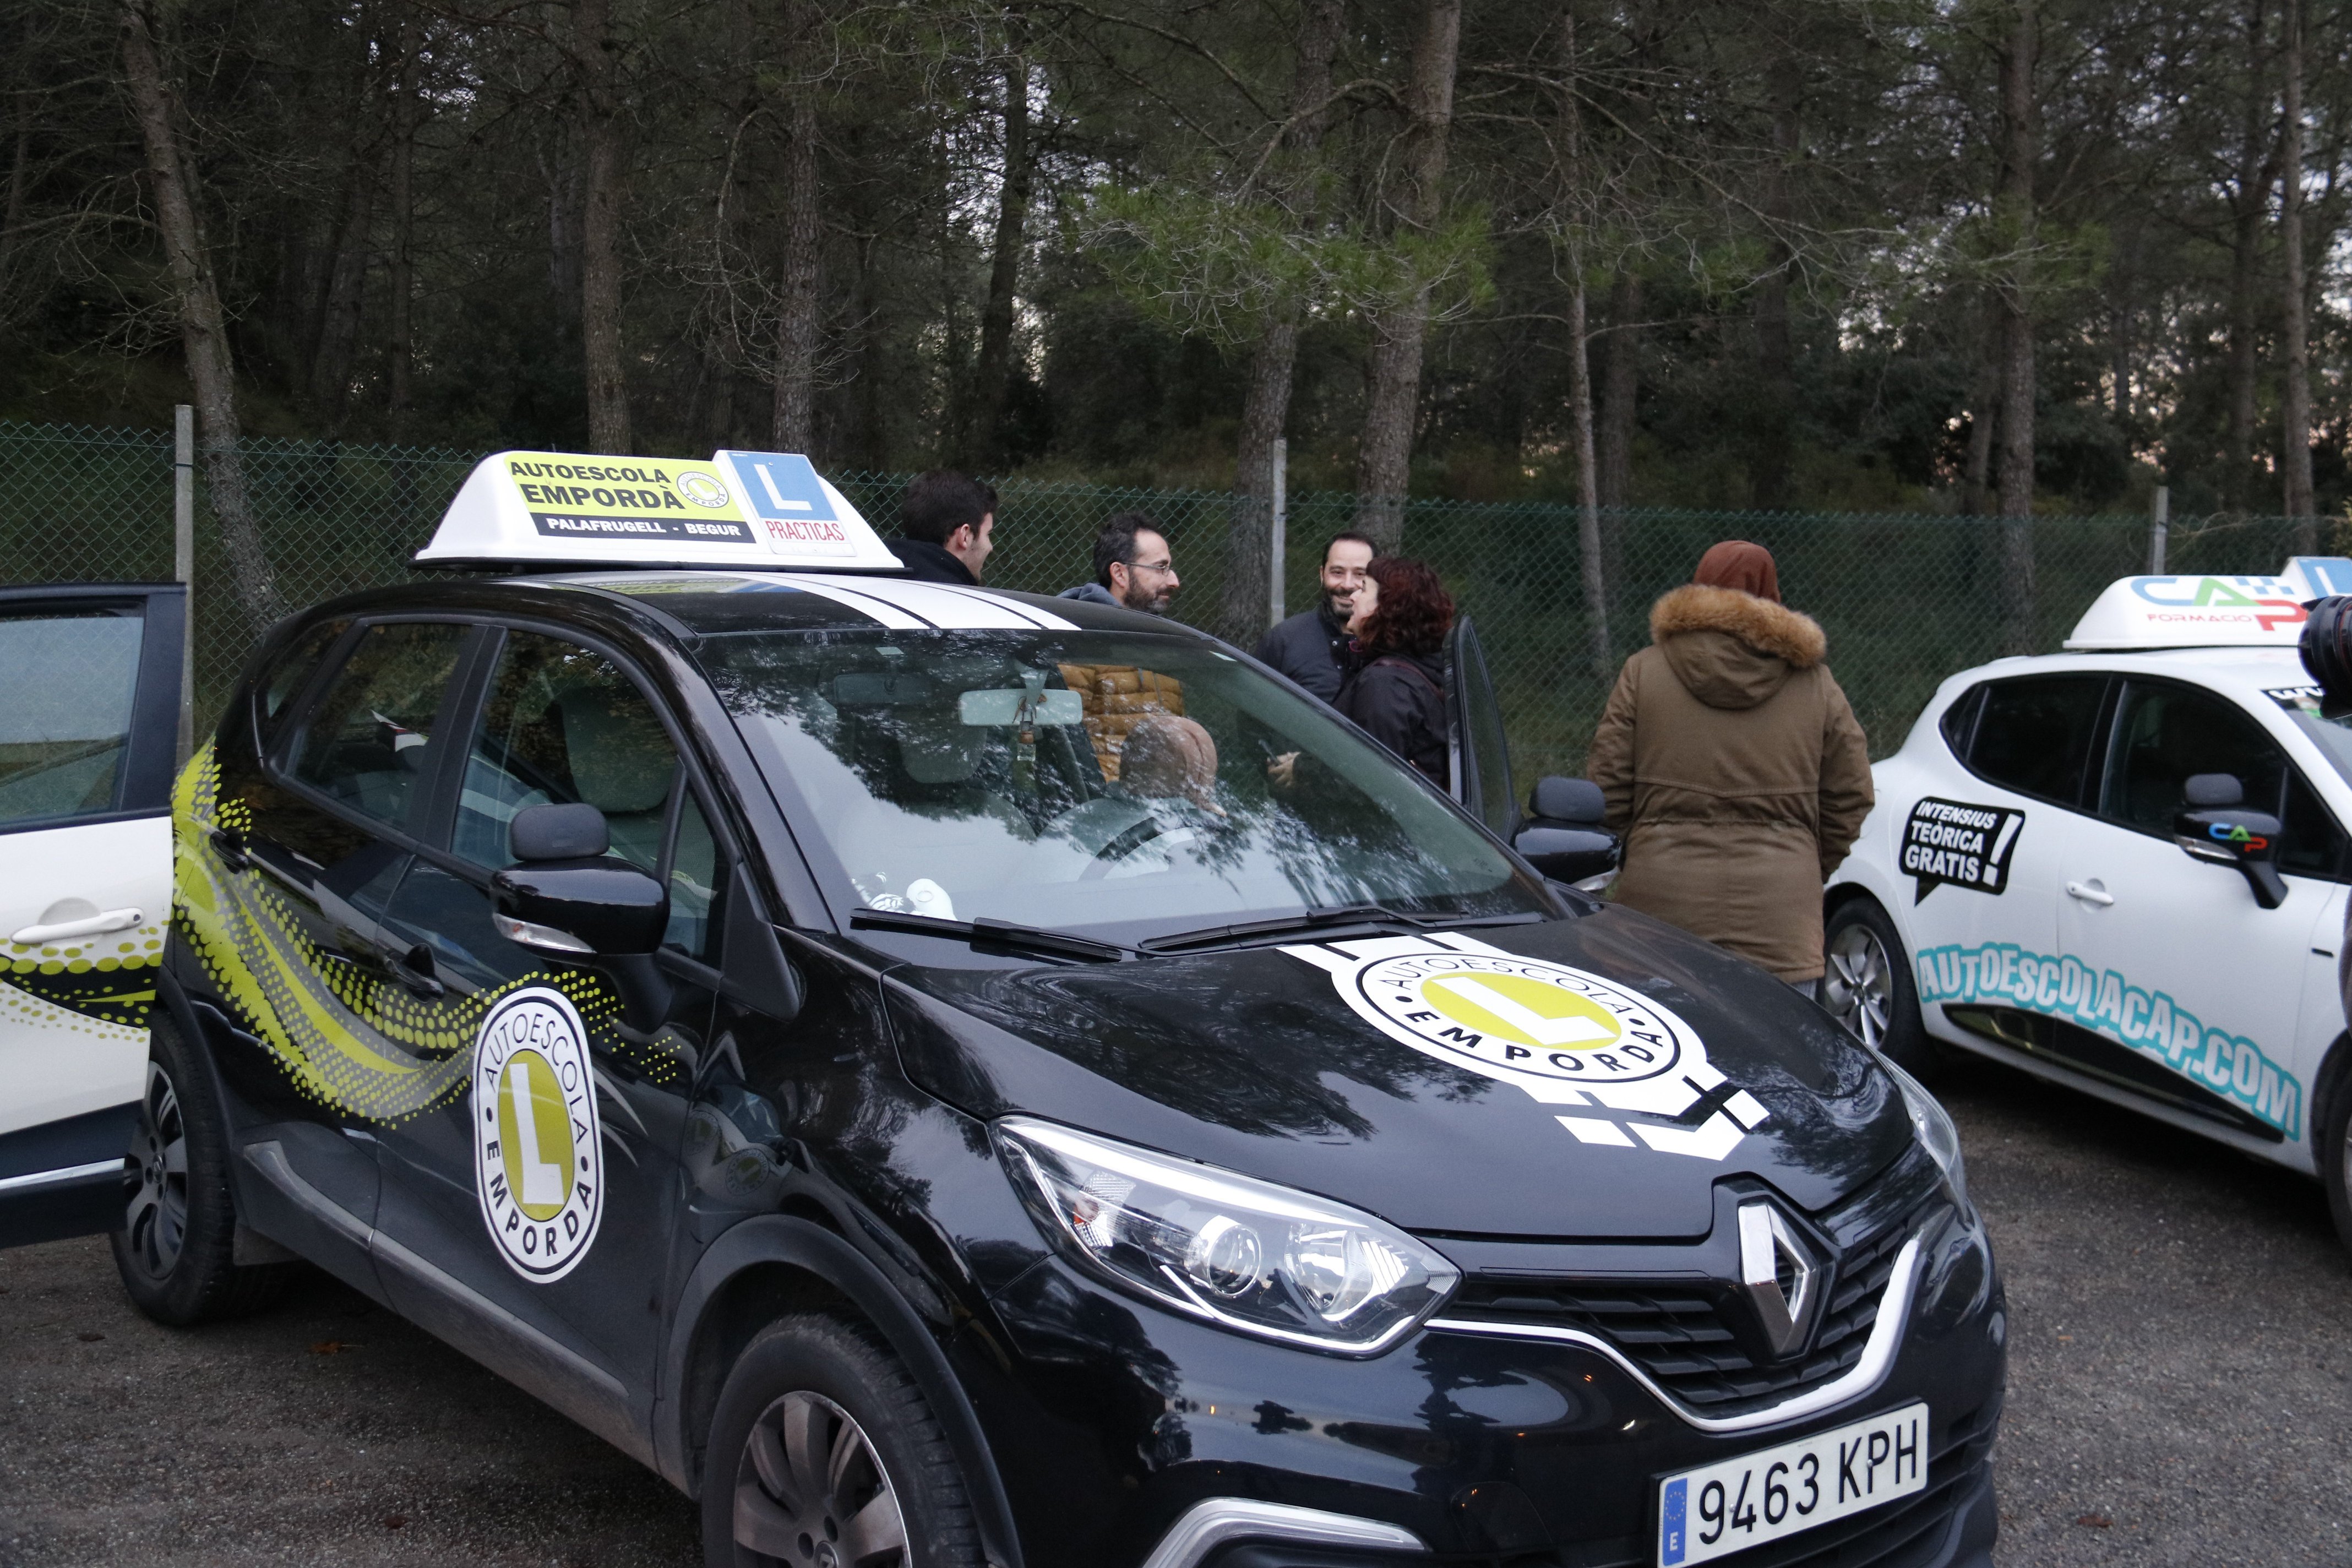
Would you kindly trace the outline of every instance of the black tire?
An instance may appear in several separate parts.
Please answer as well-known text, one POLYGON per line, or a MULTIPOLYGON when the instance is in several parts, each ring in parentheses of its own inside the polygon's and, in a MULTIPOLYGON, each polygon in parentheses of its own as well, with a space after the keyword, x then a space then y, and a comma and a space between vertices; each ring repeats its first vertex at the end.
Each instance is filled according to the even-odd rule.
POLYGON ((1924 1081, 1932 1079, 1944 1058, 1924 1028, 1906 952, 1888 914, 1867 894, 1847 898, 1830 913, 1824 930, 1824 973, 1819 989, 1819 1004, 1852 1034, 1924 1081))
POLYGON ((2326 1189, 2331 1216, 2341 1242, 2352 1249, 2352 1045, 2337 1044, 2336 1058, 2321 1079, 2321 1092, 2315 1108, 2318 1168, 2326 1189))
POLYGON ((866 1330, 836 1319, 813 1315, 784 1319, 761 1331, 739 1356, 717 1403, 704 1470, 702 1499, 706 1563, 714 1568, 983 1568, 983 1557, 960 1468, 924 1394, 902 1363, 866 1330), (794 1464, 793 1445, 817 1462, 794 1464))
POLYGON ((270 1304, 281 1294, 296 1265, 237 1266, 233 1256, 236 1220, 228 1167, 231 1151, 213 1078, 206 1064, 160 1009, 151 1027, 151 1057, 126 1177, 127 1222, 109 1237, 126 1289, 140 1311, 161 1323, 184 1326, 249 1313, 270 1304))

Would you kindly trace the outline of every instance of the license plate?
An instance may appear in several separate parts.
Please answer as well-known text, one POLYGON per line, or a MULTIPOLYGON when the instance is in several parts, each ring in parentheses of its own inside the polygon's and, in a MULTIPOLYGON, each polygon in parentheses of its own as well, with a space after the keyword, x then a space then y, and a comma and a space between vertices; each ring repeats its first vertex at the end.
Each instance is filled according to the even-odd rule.
POLYGON ((1814 1527, 1925 1489, 1928 1406, 1922 1403, 1665 1479, 1662 1483, 1657 1562, 1661 1568, 1706 1562, 1814 1527))

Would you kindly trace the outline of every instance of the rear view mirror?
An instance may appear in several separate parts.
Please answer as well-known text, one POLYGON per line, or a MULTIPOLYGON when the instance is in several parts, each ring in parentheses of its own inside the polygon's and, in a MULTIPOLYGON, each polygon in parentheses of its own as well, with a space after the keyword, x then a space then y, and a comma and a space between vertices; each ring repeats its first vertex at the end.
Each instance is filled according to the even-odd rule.
POLYGON ((1084 721, 1084 705, 1081 694, 1066 688, 1032 692, 1019 689, 992 689, 963 691, 959 701, 960 720, 965 726, 1003 728, 1023 724, 1054 726, 1078 725, 1084 721))
POLYGON ((668 923, 667 889, 655 877, 629 862, 607 856, 571 859, 530 861, 496 872, 489 880, 496 923, 503 935, 537 952, 577 963, 597 958, 639 956, 655 952, 668 923))
POLYGON ((2206 774, 2191 777, 2183 788, 2189 806, 2175 816, 2173 826, 2177 845, 2192 858, 2236 868, 2243 874, 2258 905, 2264 910, 2278 908, 2289 892, 2275 865, 2282 823, 2272 815, 2236 808, 2243 794, 2238 781, 2227 774, 2206 774))
POLYGON ((1605 816, 1605 802, 1599 786, 1587 780, 1546 775, 1536 782, 1529 797, 1530 817, 1538 823, 1598 826, 1605 816))

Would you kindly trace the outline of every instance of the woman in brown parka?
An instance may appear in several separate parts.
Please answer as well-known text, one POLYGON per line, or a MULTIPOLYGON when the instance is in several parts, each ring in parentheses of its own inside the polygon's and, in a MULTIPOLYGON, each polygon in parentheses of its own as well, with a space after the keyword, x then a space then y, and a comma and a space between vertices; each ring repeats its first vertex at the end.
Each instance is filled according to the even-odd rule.
POLYGON ((1816 622, 1780 605, 1774 560, 1761 545, 1728 540, 1706 551, 1690 584, 1668 592, 1652 609, 1653 645, 1628 658, 1605 709, 1591 750, 1588 773, 1607 800, 1606 825, 1623 837, 1623 866, 1615 899, 1729 949, 1811 995, 1823 970, 1822 901, 1825 879, 1846 856, 1874 799, 1864 735, 1823 659, 1827 642, 1816 622))

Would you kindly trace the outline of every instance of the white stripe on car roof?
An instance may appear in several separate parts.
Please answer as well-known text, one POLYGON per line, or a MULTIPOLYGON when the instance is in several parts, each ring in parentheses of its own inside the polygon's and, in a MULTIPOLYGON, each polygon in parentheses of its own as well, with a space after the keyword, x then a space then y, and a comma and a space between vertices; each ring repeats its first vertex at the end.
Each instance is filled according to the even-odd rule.
POLYGON ((784 580, 791 587, 821 596, 869 617, 887 628, 896 630, 927 629, 932 623, 895 603, 870 591, 879 584, 863 579, 848 584, 837 578, 797 574, 784 580))
POLYGON ((984 593, 958 586, 902 579, 866 577, 852 579, 795 574, 793 582, 876 614, 866 601, 876 601, 922 619, 913 625, 927 624, 945 629, 1076 629, 1070 622, 984 593))

